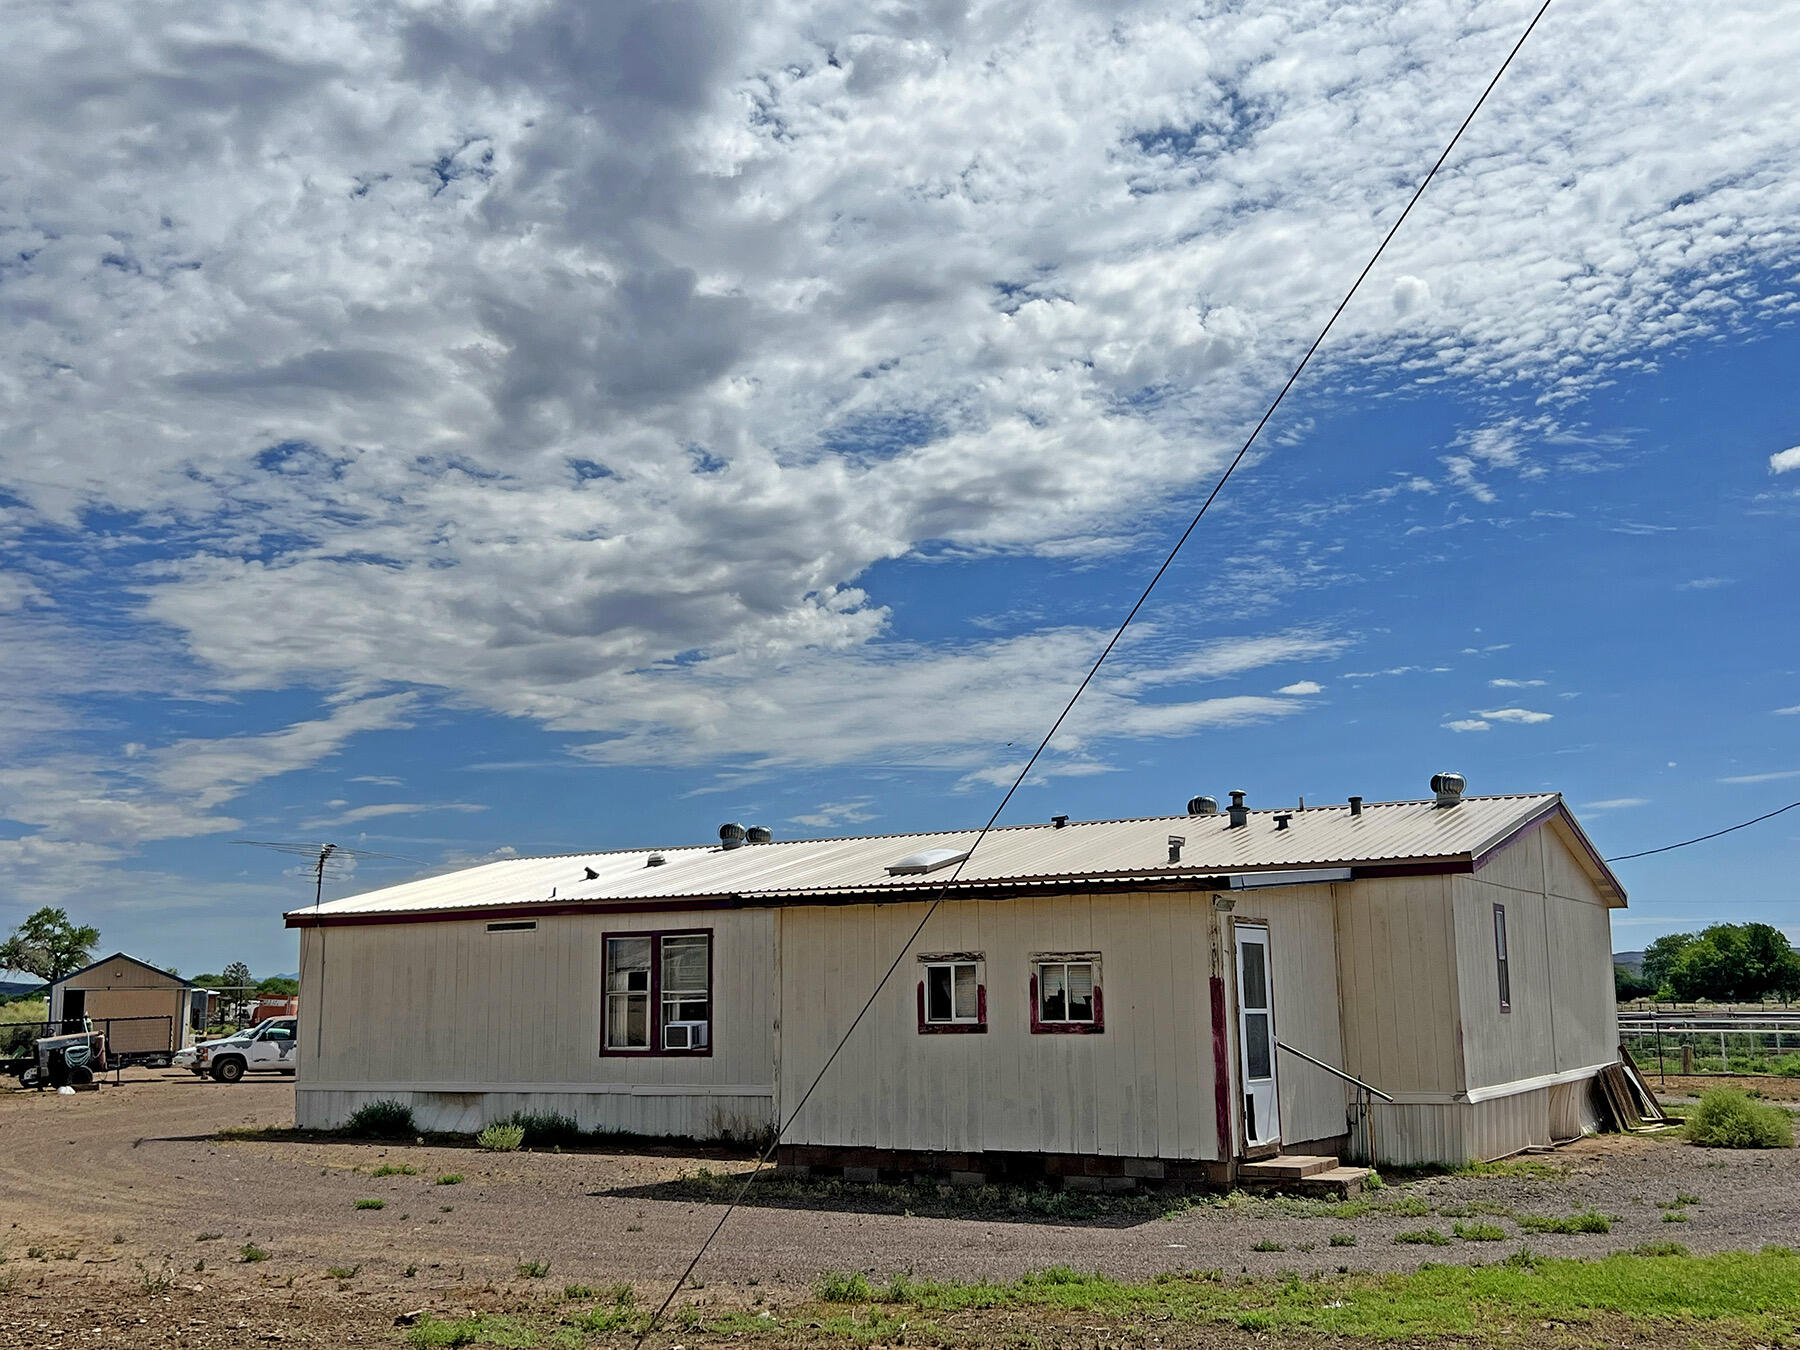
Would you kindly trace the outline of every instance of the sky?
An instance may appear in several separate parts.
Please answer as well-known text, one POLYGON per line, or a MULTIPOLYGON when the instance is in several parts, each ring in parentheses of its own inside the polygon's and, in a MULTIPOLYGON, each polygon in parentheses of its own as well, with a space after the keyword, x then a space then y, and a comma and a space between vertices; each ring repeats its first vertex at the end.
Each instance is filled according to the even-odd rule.
MULTIPOLYGON (((301 860, 240 841, 331 842, 377 854, 334 869, 328 898, 489 857, 708 841, 730 819, 790 838, 980 824, 1531 16, 1513 0, 1346 3, 827 2, 143 4, 15 5, 0 75, 0 931, 47 903, 101 929, 102 944, 193 974, 244 959, 259 976, 297 966, 280 914, 313 898, 301 860)), ((1159 816, 1241 787, 1253 806, 1415 798, 1446 768, 1481 793, 1560 791, 1608 856, 1682 840, 1800 798, 1800 412, 1800 29, 1779 0, 1692 5, 1559 0, 1003 818, 1159 816)), ((1800 811, 1713 843, 1619 866, 1632 906, 1614 917, 1616 948, 1721 919, 1765 919, 1799 936, 1800 811)))

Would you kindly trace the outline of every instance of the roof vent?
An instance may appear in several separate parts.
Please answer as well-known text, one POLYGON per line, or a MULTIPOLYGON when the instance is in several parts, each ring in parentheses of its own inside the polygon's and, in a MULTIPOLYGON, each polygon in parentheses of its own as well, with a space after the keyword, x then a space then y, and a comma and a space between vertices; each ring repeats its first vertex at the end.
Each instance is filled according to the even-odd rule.
POLYGON ((1172 834, 1167 837, 1169 854, 1168 861, 1171 865, 1180 863, 1182 849, 1186 841, 1185 836, 1172 834))
POLYGON ((1462 775, 1452 772, 1445 772, 1432 775, 1430 786, 1436 797, 1436 806, 1440 808, 1454 807, 1458 805, 1466 788, 1466 780, 1462 775))
POLYGON ((1069 819, 1067 814, 1052 816, 1052 822, 1053 828, 1061 829, 1066 827, 1069 819))
POLYGON ((647 857, 645 867, 658 867, 664 865, 666 861, 665 857, 659 853, 652 853, 647 857))
POLYGON ((746 832, 746 841, 750 844, 764 844, 772 842, 772 831, 766 826, 751 826, 746 832))
POLYGON ((741 824, 733 822, 721 825, 718 832, 722 848, 729 850, 738 848, 744 843, 747 832, 741 824))
POLYGON ((599 880, 599 874, 597 870, 590 866, 584 867, 584 879, 590 881, 599 880))
POLYGON ((1275 828, 1278 832, 1285 831, 1289 828, 1292 817, 1292 813, 1281 813, 1273 817, 1275 828))
POLYGON ((1247 825, 1249 811, 1245 804, 1246 792, 1242 790, 1233 790, 1229 793, 1231 800, 1228 810, 1230 828, 1240 828, 1247 825))
POLYGON ((1218 814, 1218 804, 1215 798, 1203 795, 1191 798, 1187 805, 1187 814, 1191 816, 1212 816, 1218 814))
POLYGON ((932 872, 965 860, 969 855, 970 849, 942 848, 932 848, 918 851, 904 857, 886 868, 889 875, 914 875, 932 872))
POLYGON ((1362 816, 1363 798, 1359 795, 1353 795, 1348 798, 1348 802, 1350 813, 1353 818, 1362 816))

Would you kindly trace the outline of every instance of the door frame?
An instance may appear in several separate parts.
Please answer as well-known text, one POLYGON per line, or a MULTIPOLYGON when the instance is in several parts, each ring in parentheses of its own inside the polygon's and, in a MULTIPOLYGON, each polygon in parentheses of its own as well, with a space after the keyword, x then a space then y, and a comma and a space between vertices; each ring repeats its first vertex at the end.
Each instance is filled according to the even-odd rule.
POLYGON ((1255 1160, 1279 1155, 1283 1146, 1281 1134, 1278 1035, 1275 1017, 1276 994, 1274 973, 1272 929, 1268 920, 1259 917, 1234 915, 1231 919, 1232 1027, 1236 1048, 1232 1068, 1237 1109, 1237 1128, 1242 1145, 1238 1156, 1245 1160, 1255 1160), (1264 971, 1270 1032, 1270 1077, 1275 1099, 1274 1138, 1259 1144, 1250 1142, 1249 1134, 1246 1051, 1243 1032, 1244 1012, 1242 1001, 1242 957, 1239 930, 1242 926, 1260 930, 1265 962, 1264 971))

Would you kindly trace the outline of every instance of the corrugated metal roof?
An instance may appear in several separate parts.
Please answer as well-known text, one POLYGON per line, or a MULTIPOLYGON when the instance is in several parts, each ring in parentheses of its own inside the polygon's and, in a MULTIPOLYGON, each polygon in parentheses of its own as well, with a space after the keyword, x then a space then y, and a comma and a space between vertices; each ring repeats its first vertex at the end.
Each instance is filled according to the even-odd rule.
MULTIPOLYGON (((1468 797, 1451 809, 1425 801, 1368 804, 1357 817, 1345 806, 1252 811, 1245 827, 1232 829, 1225 814, 1012 826, 992 830, 955 880, 957 889, 1097 882, 1155 882, 1263 871, 1475 859, 1542 814, 1561 809, 1559 794, 1468 797), (1185 838, 1179 864, 1168 863, 1170 834, 1185 838), (1290 815, 1289 828, 1277 829, 1276 815, 1290 815)), ((925 847, 967 848, 979 831, 965 831, 774 842, 728 849, 712 846, 620 850, 501 861, 292 911, 295 920, 496 907, 590 903, 600 905, 731 899, 753 902, 936 891, 953 872, 890 876, 888 866, 925 847), (661 866, 646 865, 652 853, 665 858, 661 866)))

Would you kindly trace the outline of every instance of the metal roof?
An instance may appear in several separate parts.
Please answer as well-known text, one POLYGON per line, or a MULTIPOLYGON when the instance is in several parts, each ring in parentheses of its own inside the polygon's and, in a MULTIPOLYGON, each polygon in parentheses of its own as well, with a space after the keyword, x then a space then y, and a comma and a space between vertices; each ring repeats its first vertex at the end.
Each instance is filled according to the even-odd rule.
POLYGON ((507 860, 417 880, 290 912, 290 926, 358 917, 514 907, 673 907, 671 902, 806 903, 860 895, 900 897, 939 890, 955 874, 954 890, 1026 889, 1084 883, 1161 885, 1231 875, 1331 867, 1462 863, 1471 865, 1517 832, 1552 814, 1564 821, 1602 891, 1622 902, 1624 894, 1556 794, 1467 797, 1449 809, 1424 801, 1367 804, 1356 817, 1347 806, 1251 811, 1245 827, 1231 828, 1226 814, 1011 826, 993 829, 957 875, 949 867, 935 873, 890 875, 889 867, 922 848, 969 848, 978 830, 744 844, 622 850, 507 860), (1169 863, 1169 837, 1184 836, 1179 863, 1169 863))

